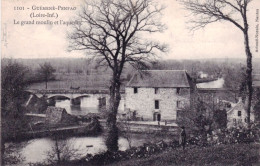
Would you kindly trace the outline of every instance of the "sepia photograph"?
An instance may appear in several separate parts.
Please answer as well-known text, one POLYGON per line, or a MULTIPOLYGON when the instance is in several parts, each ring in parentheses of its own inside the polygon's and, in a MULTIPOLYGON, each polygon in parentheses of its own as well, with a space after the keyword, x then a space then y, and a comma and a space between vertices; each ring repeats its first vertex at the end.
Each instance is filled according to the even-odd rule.
POLYGON ((1 140, 0 165, 8 166, 141 166, 260 166, 260 64, 259 41, 259 18, 260 0, 43 0, 1 0, 1 119, 1 140))

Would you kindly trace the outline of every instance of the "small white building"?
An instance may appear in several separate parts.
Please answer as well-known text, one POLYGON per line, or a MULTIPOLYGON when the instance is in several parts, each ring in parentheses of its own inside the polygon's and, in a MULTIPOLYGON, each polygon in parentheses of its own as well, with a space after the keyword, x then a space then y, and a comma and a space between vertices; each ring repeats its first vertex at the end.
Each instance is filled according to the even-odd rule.
MULTIPOLYGON (((242 101, 242 99, 239 99, 238 103, 236 103, 234 107, 233 107, 228 111, 227 112, 227 128, 233 128, 242 127, 246 127, 247 125, 247 111, 245 105, 242 101)), ((253 122, 255 121, 254 113, 252 109, 251 108, 250 117, 250 121, 253 122)))
POLYGON ((132 119, 136 119, 152 121, 176 121, 177 115, 178 110, 180 110, 186 105, 190 105, 191 93, 193 86, 192 80, 185 70, 147 70, 140 72, 136 73, 131 79, 126 86, 125 91, 125 115, 129 115, 132 119))

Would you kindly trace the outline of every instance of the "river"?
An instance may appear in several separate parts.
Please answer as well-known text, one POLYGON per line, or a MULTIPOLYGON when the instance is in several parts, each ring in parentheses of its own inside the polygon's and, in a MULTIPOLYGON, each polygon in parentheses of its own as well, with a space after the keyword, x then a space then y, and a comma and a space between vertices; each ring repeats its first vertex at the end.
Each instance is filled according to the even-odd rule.
MULTIPOLYGON (((52 151, 52 149, 54 146, 55 141, 49 138, 41 138, 37 139, 33 139, 27 142, 23 142, 19 144, 24 144, 24 145, 21 149, 21 153, 25 160, 23 162, 24 164, 28 163, 43 162, 47 159, 47 153, 52 151)), ((82 156, 86 155, 88 153, 94 154, 102 152, 106 150, 106 149, 103 138, 101 136, 97 137, 73 137, 66 139, 67 140, 62 142, 65 143, 72 149, 77 149, 77 153, 78 153, 82 156), (86 147, 88 146, 94 146, 92 147, 86 147)), ((119 138, 119 144, 120 150, 125 150, 129 147, 128 144, 127 140, 123 138, 119 138)))
MULTIPOLYGON (((24 161, 19 164, 24 165, 30 163, 43 162, 47 160, 48 156, 47 154, 48 152, 52 152, 52 148, 54 147, 55 141, 50 138, 36 138, 38 139, 34 139, 27 141, 18 143, 14 143, 16 144, 15 151, 20 151, 20 153, 24 159, 24 161)), ((95 154, 106 151, 106 147, 104 142, 104 138, 101 136, 97 136, 99 137, 72 137, 65 139, 67 140, 60 141, 64 143, 69 146, 68 147, 72 149, 76 149, 78 154, 82 157, 89 153, 91 154, 95 154)), ((131 137, 131 146, 140 146, 148 142, 155 142, 161 140, 168 142, 174 139, 170 136, 161 136, 151 137, 151 135, 141 134, 132 134, 131 137)), ((120 137, 119 140, 119 150, 123 151, 129 148, 129 143, 126 138, 120 137)))
MULTIPOLYGON (((99 111, 98 101, 99 95, 89 95, 89 97, 83 97, 81 98, 81 102, 80 106, 76 105, 72 105, 70 104, 70 100, 56 100, 56 102, 55 106, 58 107, 65 108, 66 110, 69 114, 78 115, 85 115, 89 113, 98 113, 99 111)), ((120 102, 119 108, 119 112, 120 111, 124 110, 124 101, 123 96, 120 102)))
MULTIPOLYGON (((15 143, 15 151, 20 151, 20 153, 24 158, 23 164, 33 163, 38 162, 42 162, 46 161, 47 157, 47 152, 51 151, 54 145, 55 141, 50 138, 39 138, 35 139, 32 139, 28 141, 17 143, 15 143)), ((82 156, 86 155, 88 153, 94 154, 102 152, 106 150, 106 147, 102 135, 97 137, 73 137, 67 138, 65 142, 73 149, 77 149, 78 153, 82 156), (86 147, 90 145, 92 147, 86 147)), ((75 115, 85 115, 89 113, 99 113, 98 104, 98 95, 92 95, 89 97, 82 97, 80 106, 73 106, 70 104, 70 100, 56 100, 55 106, 65 108, 68 113, 75 115)), ((168 141, 172 139, 169 137, 160 136, 152 137, 148 135, 142 134, 131 134, 132 146, 140 146, 147 142, 153 142, 161 140, 168 141)), ((119 142, 119 150, 125 150, 129 148, 129 144, 126 138, 120 137, 119 142)), ((121 100, 120 103, 119 110, 124 110, 124 100, 121 100)))

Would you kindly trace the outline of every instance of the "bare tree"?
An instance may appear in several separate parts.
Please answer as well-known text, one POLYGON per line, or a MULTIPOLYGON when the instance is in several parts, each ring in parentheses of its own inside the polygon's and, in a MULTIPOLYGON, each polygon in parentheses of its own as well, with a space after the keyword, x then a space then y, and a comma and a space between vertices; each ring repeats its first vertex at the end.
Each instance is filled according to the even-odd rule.
POLYGON ((50 63, 45 62, 44 64, 40 65, 40 69, 39 67, 38 72, 40 74, 40 78, 41 76, 43 80, 44 78, 45 83, 45 87, 47 90, 47 85, 48 81, 54 77, 53 73, 56 71, 50 63))
POLYGON ((118 150, 118 129, 116 123, 116 118, 121 97, 120 95, 121 77, 122 72, 126 63, 129 63, 136 68, 144 67, 146 62, 156 55, 156 51, 166 51, 166 46, 156 42, 152 42, 144 38, 145 35, 157 32, 161 32, 165 29, 164 25, 160 22, 160 17, 163 7, 159 6, 151 0, 123 0, 125 1, 117 0, 100 0, 96 1, 86 1, 81 13, 78 16, 81 25, 76 25, 74 31, 69 35, 70 43, 70 50, 86 50, 89 55, 93 55, 97 58, 100 65, 108 66, 112 71, 112 76, 110 86, 109 114, 107 119, 108 131, 108 135, 106 139, 106 144, 109 151, 114 151, 118 150))
POLYGON ((247 11, 249 3, 253 0, 181 0, 181 2, 187 10, 189 10, 196 17, 191 21, 193 24, 192 29, 195 30, 200 28, 204 28, 207 25, 216 22, 221 21, 225 21, 231 23, 236 27, 241 30, 244 36, 244 41, 245 51, 247 59, 246 77, 247 81, 247 91, 248 89, 247 96, 247 121, 250 126, 250 112, 252 96, 253 92, 252 81, 252 54, 250 50, 249 43, 249 37, 248 33, 249 27, 247 17, 247 11))
POLYGON ((72 160, 76 160, 80 158, 82 155, 79 150, 75 147, 73 146, 73 142, 76 140, 71 140, 59 138, 56 135, 52 138, 54 138, 54 144, 51 149, 51 150, 46 152, 47 158, 46 162, 52 165, 58 165, 63 163, 67 163, 72 160))

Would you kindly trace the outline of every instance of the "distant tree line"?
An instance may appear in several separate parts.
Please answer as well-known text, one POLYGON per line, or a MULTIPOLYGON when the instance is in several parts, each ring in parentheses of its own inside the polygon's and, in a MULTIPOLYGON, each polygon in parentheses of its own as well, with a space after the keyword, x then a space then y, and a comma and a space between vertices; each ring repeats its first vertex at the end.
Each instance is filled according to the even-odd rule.
MULTIPOLYGON (((206 60, 200 59, 202 60, 160 60, 151 62, 146 64, 148 69, 157 70, 186 70, 194 79, 198 79, 200 72, 202 72, 208 75, 212 78, 224 78, 225 82, 224 87, 232 90, 238 92, 237 90, 241 90, 241 82, 245 75, 243 71, 246 65, 243 59, 210 59, 206 60), (240 77, 241 73, 243 75, 240 77)), ((109 82, 111 71, 106 67, 98 65, 98 61, 97 60, 82 58, 76 59, 52 59, 54 60, 46 59, 27 59, 29 60, 22 59, 18 59, 15 61, 27 67, 28 71, 31 74, 26 75, 26 82, 29 84, 45 82, 46 84, 46 80, 40 69, 42 65, 43 66, 47 64, 52 68, 52 74, 48 77, 48 81, 57 81, 62 78, 58 77, 60 76, 73 74, 80 75, 85 75, 87 78, 92 76, 97 77, 100 75, 107 75, 107 77, 101 77, 109 82)), ((124 70, 122 74, 123 84, 130 80, 136 70, 130 65, 126 64, 124 70)), ((260 65, 254 65, 254 71, 260 71, 260 65)), ((3 59, 2 63, 6 63, 9 59, 3 59)), ((260 63, 260 59, 256 59, 254 63, 260 63)), ((239 93, 235 93, 236 98, 239 93)))

